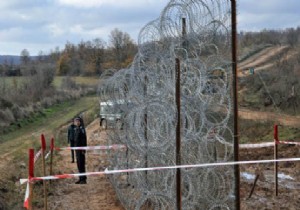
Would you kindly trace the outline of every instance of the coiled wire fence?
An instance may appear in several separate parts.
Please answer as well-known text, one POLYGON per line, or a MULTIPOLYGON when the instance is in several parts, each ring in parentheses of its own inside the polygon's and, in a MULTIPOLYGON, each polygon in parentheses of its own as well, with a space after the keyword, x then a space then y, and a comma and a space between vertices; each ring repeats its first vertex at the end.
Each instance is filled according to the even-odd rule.
MULTIPOLYGON (((231 9, 229 0, 171 0, 163 10, 160 17, 150 22, 141 29, 138 39, 138 52, 129 68, 103 75, 103 79, 99 87, 100 101, 110 107, 111 113, 122 113, 122 120, 112 125, 113 129, 106 130, 109 137, 107 144, 125 144, 129 149, 125 152, 119 152, 110 156, 111 169, 154 167, 176 165, 176 141, 177 110, 175 95, 176 73, 175 62, 176 58, 180 60, 181 110, 180 134, 181 138, 181 164, 224 162, 233 160, 233 125, 232 96, 231 28, 231 9)), ((117 193, 120 200, 126 209, 168 209, 172 210, 176 209, 176 181, 175 176, 176 170, 163 170, 110 175, 110 179, 117 193)), ((234 168, 230 166, 196 169, 181 169, 182 209, 234 209, 236 197, 234 193, 234 168)))

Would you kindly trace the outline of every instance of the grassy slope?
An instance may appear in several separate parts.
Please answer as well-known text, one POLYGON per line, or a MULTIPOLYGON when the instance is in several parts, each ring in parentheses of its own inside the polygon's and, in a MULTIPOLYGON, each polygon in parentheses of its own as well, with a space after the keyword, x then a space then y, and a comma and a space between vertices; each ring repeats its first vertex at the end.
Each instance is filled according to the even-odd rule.
MULTIPOLYGON (((97 85, 99 82, 99 77, 83 77, 78 76, 74 77, 71 77, 77 84, 82 85, 97 85)), ((1 77, 0 80, 1 83, 5 83, 5 85, 10 86, 18 85, 17 86, 18 88, 24 79, 24 77, 19 76, 21 77, 19 77, 1 77)), ((65 77, 63 76, 56 76, 54 79, 53 83, 56 88, 57 86, 57 88, 61 86, 62 80, 65 77)))
MULTIPOLYGON (((66 128, 60 129, 63 125, 66 125, 69 120, 81 112, 88 110, 93 117, 98 108, 98 102, 97 97, 84 97, 77 101, 67 102, 60 105, 53 106, 45 111, 47 113, 43 116, 38 116, 35 121, 24 127, 16 131, 1 136, 2 142, 0 146, 1 159, 0 164, 0 186, 7 192, 3 196, 5 199, 5 203, 8 203, 10 209, 21 209, 22 200, 24 195, 25 186, 20 186, 16 187, 15 183, 17 183, 19 179, 27 176, 27 154, 29 148, 35 148, 37 150, 40 146, 40 137, 41 133, 45 134, 47 141, 53 136, 55 137, 56 145, 66 145, 66 128)), ((36 174, 40 174, 38 170, 36 174)))
MULTIPOLYGON (((274 123, 269 121, 257 121, 251 120, 239 119, 239 125, 240 140, 239 138, 240 143, 251 143, 264 142, 268 142, 273 141, 274 137, 274 131, 273 129, 274 123)), ((280 126, 279 129, 279 139, 282 140, 293 140, 300 141, 300 128, 296 128, 285 126, 280 126)))
MULTIPOLYGON (((240 139, 240 143, 251 143, 260 142, 273 141, 273 130, 274 122, 264 121, 260 121, 240 119, 239 126, 240 139)), ((264 104, 260 96, 260 92, 252 87, 258 84, 255 84, 252 82, 248 82, 246 86, 239 93, 239 104, 242 104, 243 108, 247 108, 250 110, 258 110, 262 111, 267 110, 271 112, 275 112, 274 108, 269 107, 266 109, 263 104, 264 104)), ((280 139, 285 140, 289 139, 296 140, 300 141, 300 128, 294 128, 286 126, 282 126, 279 130, 280 139)), ((249 59, 256 54, 260 52, 264 48, 257 48, 257 50, 253 50, 247 57, 246 55, 244 60, 249 59)), ((262 82, 257 78, 257 83, 262 86, 263 91, 266 91, 264 86, 262 82)), ((273 67, 265 69, 265 72, 272 74, 273 67)), ((273 58, 268 61, 271 64, 276 62, 276 59, 273 58)), ((242 78, 245 80, 250 78, 242 78)), ((239 80, 239 84, 243 83, 239 80)), ((285 112, 281 110, 281 114, 285 112)), ((278 110, 275 111, 278 112, 278 110)))
MULTIPOLYGON (((87 86, 94 85, 98 85, 99 81, 99 77, 71 77, 75 82, 75 83, 83 85, 89 85, 87 86)), ((54 80, 54 86, 56 87, 60 87, 62 82, 63 76, 56 76, 54 80)))

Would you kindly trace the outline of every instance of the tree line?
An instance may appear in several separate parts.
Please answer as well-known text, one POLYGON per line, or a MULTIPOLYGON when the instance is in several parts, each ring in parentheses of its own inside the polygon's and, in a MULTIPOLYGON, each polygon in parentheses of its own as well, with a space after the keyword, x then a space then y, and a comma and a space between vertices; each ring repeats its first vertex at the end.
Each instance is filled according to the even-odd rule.
POLYGON ((53 67, 54 74, 60 76, 92 76, 101 75, 104 70, 109 69, 119 69, 127 67, 132 61, 137 51, 137 46, 128 33, 120 30, 116 28, 117 29, 112 30, 109 36, 109 40, 107 44, 102 38, 96 38, 90 41, 82 41, 78 44, 74 44, 70 42, 67 42, 62 50, 57 47, 49 53, 45 55, 42 51, 36 56, 30 56, 30 52, 26 49, 23 49, 20 54, 20 64, 14 64, 13 60, 7 61, 0 65, 0 75, 11 76, 21 76, 28 75, 29 70, 33 74, 39 66, 43 66, 45 65, 53 67))
POLYGON ((265 29, 258 32, 240 32, 238 37, 239 41, 239 48, 242 49, 245 47, 249 47, 249 46, 265 44, 280 45, 288 45, 292 47, 296 47, 299 42, 300 38, 300 27, 296 27, 298 28, 289 28, 277 30, 269 30, 265 29))

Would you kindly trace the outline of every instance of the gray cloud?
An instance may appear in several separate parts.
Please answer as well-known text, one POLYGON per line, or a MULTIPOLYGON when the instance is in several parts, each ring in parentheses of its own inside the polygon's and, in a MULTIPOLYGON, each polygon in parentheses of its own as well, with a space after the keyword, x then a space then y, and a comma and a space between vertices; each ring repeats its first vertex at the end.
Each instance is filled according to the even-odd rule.
POLYGON ((253 30, 257 31, 265 28, 268 29, 279 29, 291 27, 296 27, 300 25, 300 15, 299 11, 300 5, 300 0, 263 0, 259 1, 249 0, 239 0, 238 3, 238 28, 241 30, 253 30))
MULTIPOLYGON (((129 33, 135 41, 139 31, 146 23, 157 18, 162 10, 169 0, 42 0, 8 0, 6 1, 0 1, 0 54, 20 54, 21 50, 27 48, 33 56, 41 50, 47 52, 59 45, 61 49, 67 41, 74 43, 78 43, 82 40, 90 40, 96 38, 101 38, 107 41, 111 30, 118 28, 129 33)), ((264 28, 276 28, 294 27, 300 25, 298 10, 300 4, 300 0, 263 0, 259 1, 251 0, 238 0, 238 26, 240 30, 260 30, 264 28)))

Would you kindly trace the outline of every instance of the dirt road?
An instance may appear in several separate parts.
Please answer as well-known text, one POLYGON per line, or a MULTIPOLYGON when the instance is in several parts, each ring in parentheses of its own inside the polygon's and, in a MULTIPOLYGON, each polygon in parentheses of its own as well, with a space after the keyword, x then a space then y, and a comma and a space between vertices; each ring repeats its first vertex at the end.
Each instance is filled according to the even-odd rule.
MULTIPOLYGON (((68 179, 56 181, 52 196, 49 196, 49 209, 54 210, 93 210, 123 210, 123 208, 118 200, 110 182, 105 176, 96 176, 92 177, 88 177, 86 185, 80 185, 74 184, 77 179, 68 179)), ((107 157, 106 152, 97 152, 87 151, 86 158, 87 165, 86 169, 88 172, 104 170, 108 164, 106 157, 107 157)), ((88 145, 101 145, 105 144, 105 133, 100 133, 99 126, 99 120, 96 120, 86 128, 88 140, 88 145)), ((57 173, 78 173, 76 163, 71 163, 71 158, 70 151, 61 151, 60 154, 62 158, 55 167, 57 173)))
POLYGON ((238 64, 239 74, 239 76, 245 76, 249 75, 249 72, 245 72, 245 70, 251 67, 255 67, 255 71, 260 70, 272 67, 275 63, 276 62, 271 62, 269 61, 277 56, 278 56, 285 51, 288 50, 288 46, 272 46, 274 47, 269 47, 254 55, 242 62, 238 64))
POLYGON ((271 112, 253 111, 248 109, 242 108, 240 109, 239 110, 239 117, 243 119, 253 120, 266 121, 270 121, 279 124, 294 127, 300 127, 300 116, 293 116, 280 113, 271 112))

